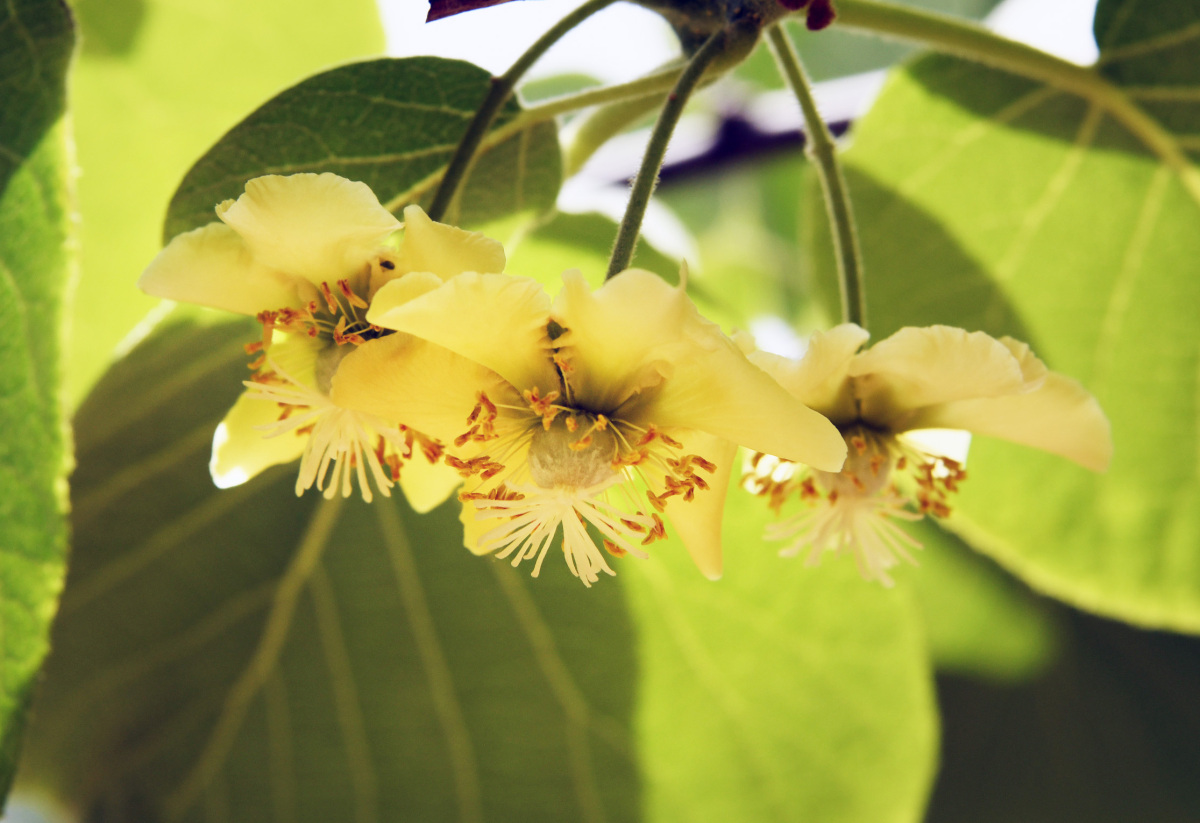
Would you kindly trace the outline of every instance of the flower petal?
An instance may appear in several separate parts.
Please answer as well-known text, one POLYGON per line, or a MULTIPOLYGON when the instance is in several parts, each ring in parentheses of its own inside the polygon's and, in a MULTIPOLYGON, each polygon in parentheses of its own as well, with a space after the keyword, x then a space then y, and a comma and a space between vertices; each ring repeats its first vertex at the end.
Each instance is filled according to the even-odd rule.
POLYGON ((235 202, 222 204, 217 210, 218 216, 241 236, 253 255, 260 263, 314 283, 337 281, 364 272, 369 259, 400 225, 394 216, 381 206, 369 186, 328 173, 284 176, 270 175, 247 181, 245 193, 235 202))
POLYGON ((702 317, 681 287, 672 287, 650 272, 628 269, 592 293, 577 272, 564 273, 564 287, 555 304, 555 318, 569 330, 556 340, 571 368, 577 401, 590 410, 607 413, 641 425, 700 430, 754 449, 835 471, 841 467, 846 451, 845 442, 831 423, 788 395, 770 376, 749 361, 739 347, 714 324, 702 317))
POLYGON ((965 400, 932 406, 917 412, 909 428, 950 428, 967 430, 976 434, 989 435, 1036 448, 1065 457, 1093 471, 1106 471, 1111 459, 1112 447, 1110 424, 1094 397, 1073 379, 1050 371, 1039 388, 1031 392, 1000 397, 965 400))
POLYGON ((703 473, 711 488, 697 492, 690 502, 677 497, 668 499, 664 513, 670 522, 672 529, 688 549, 689 554, 702 574, 710 580, 717 580, 722 576, 723 567, 721 534, 725 500, 731 474, 737 454, 737 446, 730 441, 701 432, 672 432, 683 445, 683 454, 699 454, 717 466, 713 474, 703 473))
POLYGON ((848 372, 857 351, 869 338, 869 333, 854 324, 842 324, 824 332, 814 332, 803 355, 798 361, 755 350, 748 358, 777 380, 793 397, 839 424, 852 422, 856 414, 848 372))
POLYGON ((564 286, 554 302, 553 318, 567 331, 555 341, 563 357, 571 366, 577 402, 595 412, 612 413, 635 393, 662 380, 660 361, 669 354, 664 347, 680 347, 691 328, 707 323, 699 315, 682 287, 673 287, 651 272, 635 269, 620 272, 593 293, 579 271, 567 271, 562 276, 564 286))
POLYGON ((506 259, 502 244, 478 232, 472 232, 431 220, 419 206, 411 205, 404 210, 404 238, 395 257, 398 273, 419 272, 432 272, 444 280, 466 272, 489 273, 500 273, 504 271, 506 259))
POLYGON ((429 512, 447 500, 462 482, 462 478, 458 472, 442 463, 429 463, 421 454, 416 454, 402 466, 399 484, 413 510, 421 514, 429 512))
POLYGON ((248 396, 245 392, 229 411, 214 434, 213 449, 209 467, 215 484, 221 488, 229 488, 247 481, 271 466, 290 462, 300 457, 307 443, 307 435, 297 436, 293 431, 274 437, 266 437, 260 427, 272 425, 279 420, 280 409, 277 403, 248 396))
POLYGON ((193 303, 252 316, 263 310, 300 305, 295 288, 288 277, 258 264, 236 232, 220 222, 176 236, 151 262, 139 279, 138 285, 146 294, 178 301, 193 303))
POLYGON ((506 275, 466 273, 453 278, 437 289, 412 299, 401 291, 404 278, 385 285, 376 295, 367 316, 370 323, 415 335, 450 350, 490 369, 522 391, 538 387, 543 395, 559 388, 559 379, 551 358, 551 344, 547 330, 550 300, 536 280, 506 275))
POLYGON ((468 359, 419 338, 399 333, 366 342, 344 358, 333 377, 330 395, 333 402, 343 407, 367 412, 387 420, 394 420, 445 443, 451 442, 468 428, 467 419, 478 401, 477 392, 486 391, 496 402, 510 402, 510 389, 494 372, 468 359))
POLYGON ((1022 363, 1008 346, 982 332, 969 333, 961 329, 945 326, 904 328, 858 355, 850 366, 849 375, 854 378, 864 420, 896 431, 915 427, 906 421, 912 412, 923 407, 945 402, 1016 394, 1026 389, 1022 363))

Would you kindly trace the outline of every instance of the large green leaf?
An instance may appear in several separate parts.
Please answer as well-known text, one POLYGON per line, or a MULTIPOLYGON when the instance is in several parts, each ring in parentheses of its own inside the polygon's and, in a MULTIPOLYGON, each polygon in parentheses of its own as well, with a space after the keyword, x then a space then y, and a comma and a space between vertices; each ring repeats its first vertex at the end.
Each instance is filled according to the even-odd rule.
POLYGON ((239 119, 279 89, 308 74, 348 60, 378 54, 385 44, 375 0, 344 0, 333 5, 323 0, 208 0, 198 5, 170 0, 75 0, 82 34, 83 51, 72 74, 72 115, 78 162, 84 171, 78 183, 81 218, 81 276, 74 305, 66 377, 68 398, 74 406, 111 361, 113 348, 157 302, 134 288, 139 274, 159 248, 164 207, 191 163, 239 119))
POLYGON ((217 328, 179 324, 154 335, 111 370, 78 414, 79 466, 73 488, 77 546, 17 787, 84 809, 86 819, 371 820, 918 820, 932 774, 936 732, 928 670, 916 617, 906 597, 861 582, 845 563, 814 570, 778 558, 758 537, 767 513, 755 498, 735 496, 728 527, 729 572, 720 584, 702 579, 678 543, 657 544, 651 560, 620 562, 617 577, 586 590, 552 557, 539 579, 463 550, 453 504, 419 517, 397 501, 331 502, 292 495, 294 467, 280 467, 235 490, 213 489, 206 466, 213 427, 236 393, 245 368, 240 342, 256 332, 247 324, 217 328))
POLYGON ((927 56, 895 75, 872 113, 861 123, 847 157, 866 260, 871 331, 878 340, 901 326, 943 323, 1015 335, 1029 342, 1051 367, 1080 380, 1096 394, 1112 422, 1116 453, 1110 472, 1097 476, 1057 457, 978 438, 952 527, 1036 587, 1080 606, 1149 625, 1200 631, 1200 496, 1196 426, 1200 327, 1194 322, 1200 287, 1194 268, 1200 253, 1200 204, 1194 164, 1182 165, 1176 153, 1196 148, 1200 109, 1194 102, 1200 67, 1194 38, 1200 24, 1200 6, 1165 2, 1101 3, 1098 27, 1104 74, 1115 82, 1109 99, 1132 101, 1164 128, 1153 152, 1101 107, 1032 82, 948 58, 927 56))
POLYGON ((66 75, 75 38, 69 10, 59 0, 19 0, 0 7, 0 324, 6 330, 0 342, 0 512, 0 809, 10 783, 30 692, 48 646, 48 633, 62 583, 66 545, 65 492, 67 461, 60 391, 60 343, 63 332, 63 308, 70 268, 71 209, 67 154, 67 130, 60 122, 64 112, 66 75))
MULTIPOLYGON (((240 195, 247 180, 263 174, 331 171, 368 184, 387 207, 396 212, 409 203, 429 201, 454 150, 491 84, 491 74, 465 61, 431 57, 378 60, 341 67, 312 77, 276 96, 232 129, 191 168, 171 202, 163 236, 168 239, 180 232, 213 221, 215 204, 240 195)), ((553 207, 561 181, 562 167, 555 124, 543 121, 520 129, 481 152, 459 197, 459 209, 446 217, 448 223, 476 225, 528 210, 543 212, 553 207)), ((494 128, 501 128, 521 111, 518 102, 512 98, 497 118, 494 128)))

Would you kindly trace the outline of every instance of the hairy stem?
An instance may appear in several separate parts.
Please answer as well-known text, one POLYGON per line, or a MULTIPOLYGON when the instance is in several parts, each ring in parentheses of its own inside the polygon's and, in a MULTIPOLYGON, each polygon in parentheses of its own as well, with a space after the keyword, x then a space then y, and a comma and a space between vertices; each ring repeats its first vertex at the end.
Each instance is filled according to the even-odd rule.
POLYGON ((443 177, 428 213, 432 220, 441 220, 455 200, 461 184, 465 180, 479 148, 498 112, 511 95, 516 85, 533 64, 552 46, 565 35, 593 14, 611 4, 616 0, 590 0, 562 19, 540 38, 500 77, 493 77, 490 89, 460 141, 443 177))
POLYGON ((830 221, 838 270, 843 322, 856 324, 866 329, 866 307, 863 268, 852 206, 832 135, 820 115, 798 54, 783 28, 777 24, 767 30, 768 43, 781 71, 798 100, 805 120, 808 153, 815 163, 830 221))
POLYGON ((703 77, 706 71, 722 54, 732 33, 731 27, 726 27, 713 34, 691 58, 679 77, 658 117, 648 142, 644 156, 633 185, 628 204, 617 234, 606 275, 606 280, 627 268, 632 260, 647 207, 654 190, 670 139, 686 105, 688 99, 703 77))

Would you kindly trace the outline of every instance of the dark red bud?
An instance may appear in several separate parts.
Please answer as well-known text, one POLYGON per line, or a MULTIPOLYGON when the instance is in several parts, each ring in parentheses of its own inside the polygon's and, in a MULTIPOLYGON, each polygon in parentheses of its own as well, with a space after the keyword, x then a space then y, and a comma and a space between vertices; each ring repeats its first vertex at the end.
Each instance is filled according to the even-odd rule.
POLYGON ((812 4, 807 14, 806 25, 809 30, 816 31, 820 30, 830 25, 835 18, 836 14, 832 5, 832 0, 812 0, 812 4))

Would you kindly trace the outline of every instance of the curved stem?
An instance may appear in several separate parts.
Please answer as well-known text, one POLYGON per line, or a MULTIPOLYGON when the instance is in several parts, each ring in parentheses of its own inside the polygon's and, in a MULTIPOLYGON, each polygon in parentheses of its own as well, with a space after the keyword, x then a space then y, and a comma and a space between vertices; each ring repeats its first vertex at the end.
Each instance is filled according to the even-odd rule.
POLYGON ((943 52, 989 65, 1042 82, 1095 103, 1121 124, 1178 175, 1193 199, 1200 203, 1200 172, 1183 151, 1176 138, 1117 87, 1092 68, 1081 67, 1029 46, 999 36, 975 24, 946 16, 871 0, 838 0, 837 24, 869 31, 876 34, 913 40, 943 52))
POLYGON ((862 260, 850 197, 837 155, 837 149, 832 136, 819 113, 800 59, 782 26, 775 24, 767 30, 768 43, 779 67, 797 98, 804 116, 809 155, 815 162, 831 226, 838 269, 843 322, 866 328, 866 303, 862 260))
POLYGON ((657 183, 667 146, 688 100, 709 67, 722 54, 731 35, 731 27, 726 27, 713 34, 691 58, 679 77, 657 119, 632 188, 628 204, 617 234, 605 280, 611 278, 628 267, 632 259, 648 204, 657 183))
POLYGON ((443 217, 453 202, 475 158, 478 149, 493 121, 521 78, 544 53, 566 34, 593 14, 611 4, 616 0, 588 0, 545 33, 500 77, 494 77, 488 92, 459 143, 428 211, 430 218, 436 221, 443 217))

